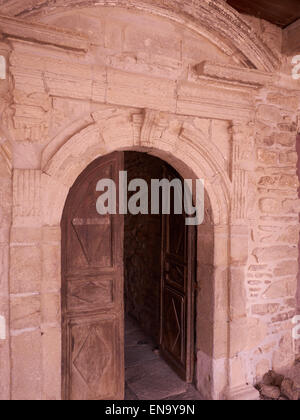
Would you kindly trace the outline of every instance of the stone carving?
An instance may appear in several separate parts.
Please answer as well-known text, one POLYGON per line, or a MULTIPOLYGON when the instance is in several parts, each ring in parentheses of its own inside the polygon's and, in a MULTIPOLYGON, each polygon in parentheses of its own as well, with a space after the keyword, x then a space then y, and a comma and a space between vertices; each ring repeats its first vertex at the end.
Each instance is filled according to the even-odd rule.
POLYGON ((150 146, 156 141, 160 140, 164 132, 169 126, 169 120, 167 114, 162 113, 158 111, 150 110, 146 109, 145 111, 143 125, 141 129, 140 142, 141 145, 145 145, 150 146))
POLYGON ((13 125, 8 119, 7 123, 13 136, 16 141, 23 141, 42 142, 48 139, 48 132, 50 124, 50 118, 52 106, 52 101, 47 93, 35 93, 27 95, 17 90, 14 95, 14 105, 10 108, 13 110, 12 119, 13 125))
POLYGON ((19 217, 36 217, 40 216, 40 191, 41 171, 37 170, 25 170, 15 169, 13 176, 13 212, 14 218, 19 217))
POLYGON ((232 128, 232 165, 231 176, 233 188, 232 215, 232 220, 244 220, 247 216, 247 202, 248 180, 248 172, 245 167, 245 165, 250 158, 250 154, 252 153, 251 142, 249 137, 249 133, 246 129, 245 125, 233 123, 232 128))
MULTIPOLYGON (((96 0, 92 1, 88 0, 84 1, 80 0, 69 0, 62 3, 55 0, 46 1, 43 5, 39 0, 32 0, 29 6, 21 0, 17 0, 12 3, 0 7, 0 13, 4 15, 17 16, 37 16, 40 14, 44 14, 56 8, 58 12, 62 5, 64 11, 69 7, 75 7, 78 3, 82 7, 93 5, 115 7, 124 7, 138 9, 166 17, 184 23, 188 20, 189 24, 193 26, 195 31, 203 34, 205 30, 209 33, 215 33, 215 36, 210 37, 218 47, 222 49, 226 54, 239 56, 241 62, 247 67, 270 71, 279 68, 280 62, 278 57, 256 34, 245 20, 241 18, 238 12, 237 12, 222 0, 197 0, 193 2, 178 0, 167 2, 164 0, 148 0, 143 2, 130 0, 96 0)), ((74 41, 74 34, 69 34, 68 42, 73 48, 79 45, 82 48, 87 48, 87 41, 78 37, 74 41)), ((51 39, 53 43, 61 43, 61 38, 52 35, 51 39)), ((2 25, 6 31, 11 31, 10 27, 6 21, 2 25)), ((43 38, 43 25, 36 36, 43 38)), ((20 22, 13 21, 11 25, 17 26, 20 22)), ((27 28, 21 27, 23 34, 27 28)))

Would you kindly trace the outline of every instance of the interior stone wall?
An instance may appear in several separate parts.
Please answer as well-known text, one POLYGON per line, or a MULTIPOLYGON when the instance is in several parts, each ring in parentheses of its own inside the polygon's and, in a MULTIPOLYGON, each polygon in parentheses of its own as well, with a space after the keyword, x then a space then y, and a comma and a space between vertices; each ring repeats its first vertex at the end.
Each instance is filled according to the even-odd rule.
MULTIPOLYGON (((128 314, 136 319, 144 330, 159 344, 160 338, 160 298, 161 266, 162 221, 160 215, 133 215, 129 214, 125 216, 124 254, 125 282, 125 310, 128 314)), ((125 169, 128 173, 128 182, 134 179, 142 179, 146 181, 148 185, 151 185, 151 179, 163 179, 163 162, 156 158, 145 154, 132 152, 126 152, 124 165, 125 169)), ((149 206, 151 202, 150 191, 149 193, 149 206)), ((133 194, 129 194, 128 198, 133 194)))
MULTIPOLYGON (((268 369, 285 370, 293 363, 296 354, 292 334, 292 319, 295 313, 298 264, 299 212, 296 141, 299 113, 299 82, 292 79, 291 58, 280 55, 281 31, 259 20, 241 18, 223 2, 215 0, 214 10, 207 0, 187 8, 184 17, 180 9, 156 13, 162 2, 156 2, 155 11, 120 7, 105 8, 49 9, 44 13, 34 7, 28 12, 31 18, 16 22, 0 17, 0 30, 5 35, 0 44, 8 65, 8 78, 0 81, 1 111, 1 214, 1 240, 2 258, 0 315, 4 315, 10 331, 6 340, 0 342, 1 366, 6 366, 6 379, 1 382, 1 396, 16 399, 60 399, 60 218, 65 199, 73 182, 92 160, 115 150, 146 150, 170 163, 185 177, 190 172, 205 179, 208 199, 211 206, 211 222, 200 226, 199 233, 208 246, 198 251, 199 304, 197 347, 198 388, 209 398, 229 398, 254 395, 247 384, 253 385, 268 369), (10 282, 7 281, 9 226, 10 230, 10 282), (39 26, 33 28, 34 22, 55 26, 61 29, 39 26), (213 30, 205 25, 204 18, 210 19, 213 30), (226 13, 226 24, 220 19, 226 13)), ((13 15, 21 13, 25 6, 16 2, 0 12, 13 15)))

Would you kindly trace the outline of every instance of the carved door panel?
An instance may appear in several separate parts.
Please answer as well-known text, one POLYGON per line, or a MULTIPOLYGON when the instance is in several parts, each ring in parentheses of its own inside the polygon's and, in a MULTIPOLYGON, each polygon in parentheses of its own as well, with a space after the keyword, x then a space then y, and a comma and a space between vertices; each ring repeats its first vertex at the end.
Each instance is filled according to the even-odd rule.
MULTIPOLYGON (((161 351, 162 355, 184 381, 189 382, 193 382, 194 362, 194 291, 195 287, 194 280, 195 262, 196 230, 194 226, 185 226, 185 213, 179 215, 174 214, 174 192, 171 198, 171 215, 163 215, 162 277, 161 292, 161 351)), ((168 168, 164 177, 171 179, 180 178, 176 172, 168 168)))
POLYGON ((123 215, 99 215, 96 209, 96 203, 100 193, 96 191, 96 185, 100 179, 108 178, 114 180, 118 188, 119 171, 123 169, 123 153, 114 153, 92 163, 78 179, 70 191, 64 211, 62 223, 62 315, 63 319, 62 366, 63 381, 62 388, 63 398, 69 400, 123 399, 124 395, 124 356, 123 271, 123 215))

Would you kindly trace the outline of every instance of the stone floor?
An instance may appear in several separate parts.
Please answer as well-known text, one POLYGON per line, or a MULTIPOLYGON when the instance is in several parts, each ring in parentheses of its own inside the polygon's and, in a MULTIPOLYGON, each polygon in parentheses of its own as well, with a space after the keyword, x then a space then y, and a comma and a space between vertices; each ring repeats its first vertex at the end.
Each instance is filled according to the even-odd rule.
POLYGON ((151 338, 145 335, 134 319, 128 318, 125 324, 125 369, 126 381, 125 400, 202 400, 200 395, 193 386, 186 383, 180 379, 177 375, 166 363, 160 356, 151 338))

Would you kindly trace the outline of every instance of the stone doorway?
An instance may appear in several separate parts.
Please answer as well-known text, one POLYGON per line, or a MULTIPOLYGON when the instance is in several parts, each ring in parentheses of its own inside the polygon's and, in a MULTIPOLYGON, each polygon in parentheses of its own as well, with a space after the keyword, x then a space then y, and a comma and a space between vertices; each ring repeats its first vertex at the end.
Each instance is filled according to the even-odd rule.
POLYGON ((98 180, 106 178, 113 179, 118 186, 119 171, 124 170, 128 172, 128 181, 138 178, 143 179, 150 185, 151 179, 177 179, 181 176, 167 164, 158 158, 135 152, 116 152, 93 162, 79 177, 70 191, 62 221, 62 270, 63 274, 62 295, 62 378, 64 399, 122 399, 124 394, 124 311, 134 317, 153 340, 168 363, 186 383, 192 383, 194 379, 195 349, 195 321, 194 298, 196 271, 195 259, 196 253, 196 229, 185 225, 185 214, 177 215, 171 211, 171 215, 125 215, 120 214, 100 216, 96 210, 98 180))

